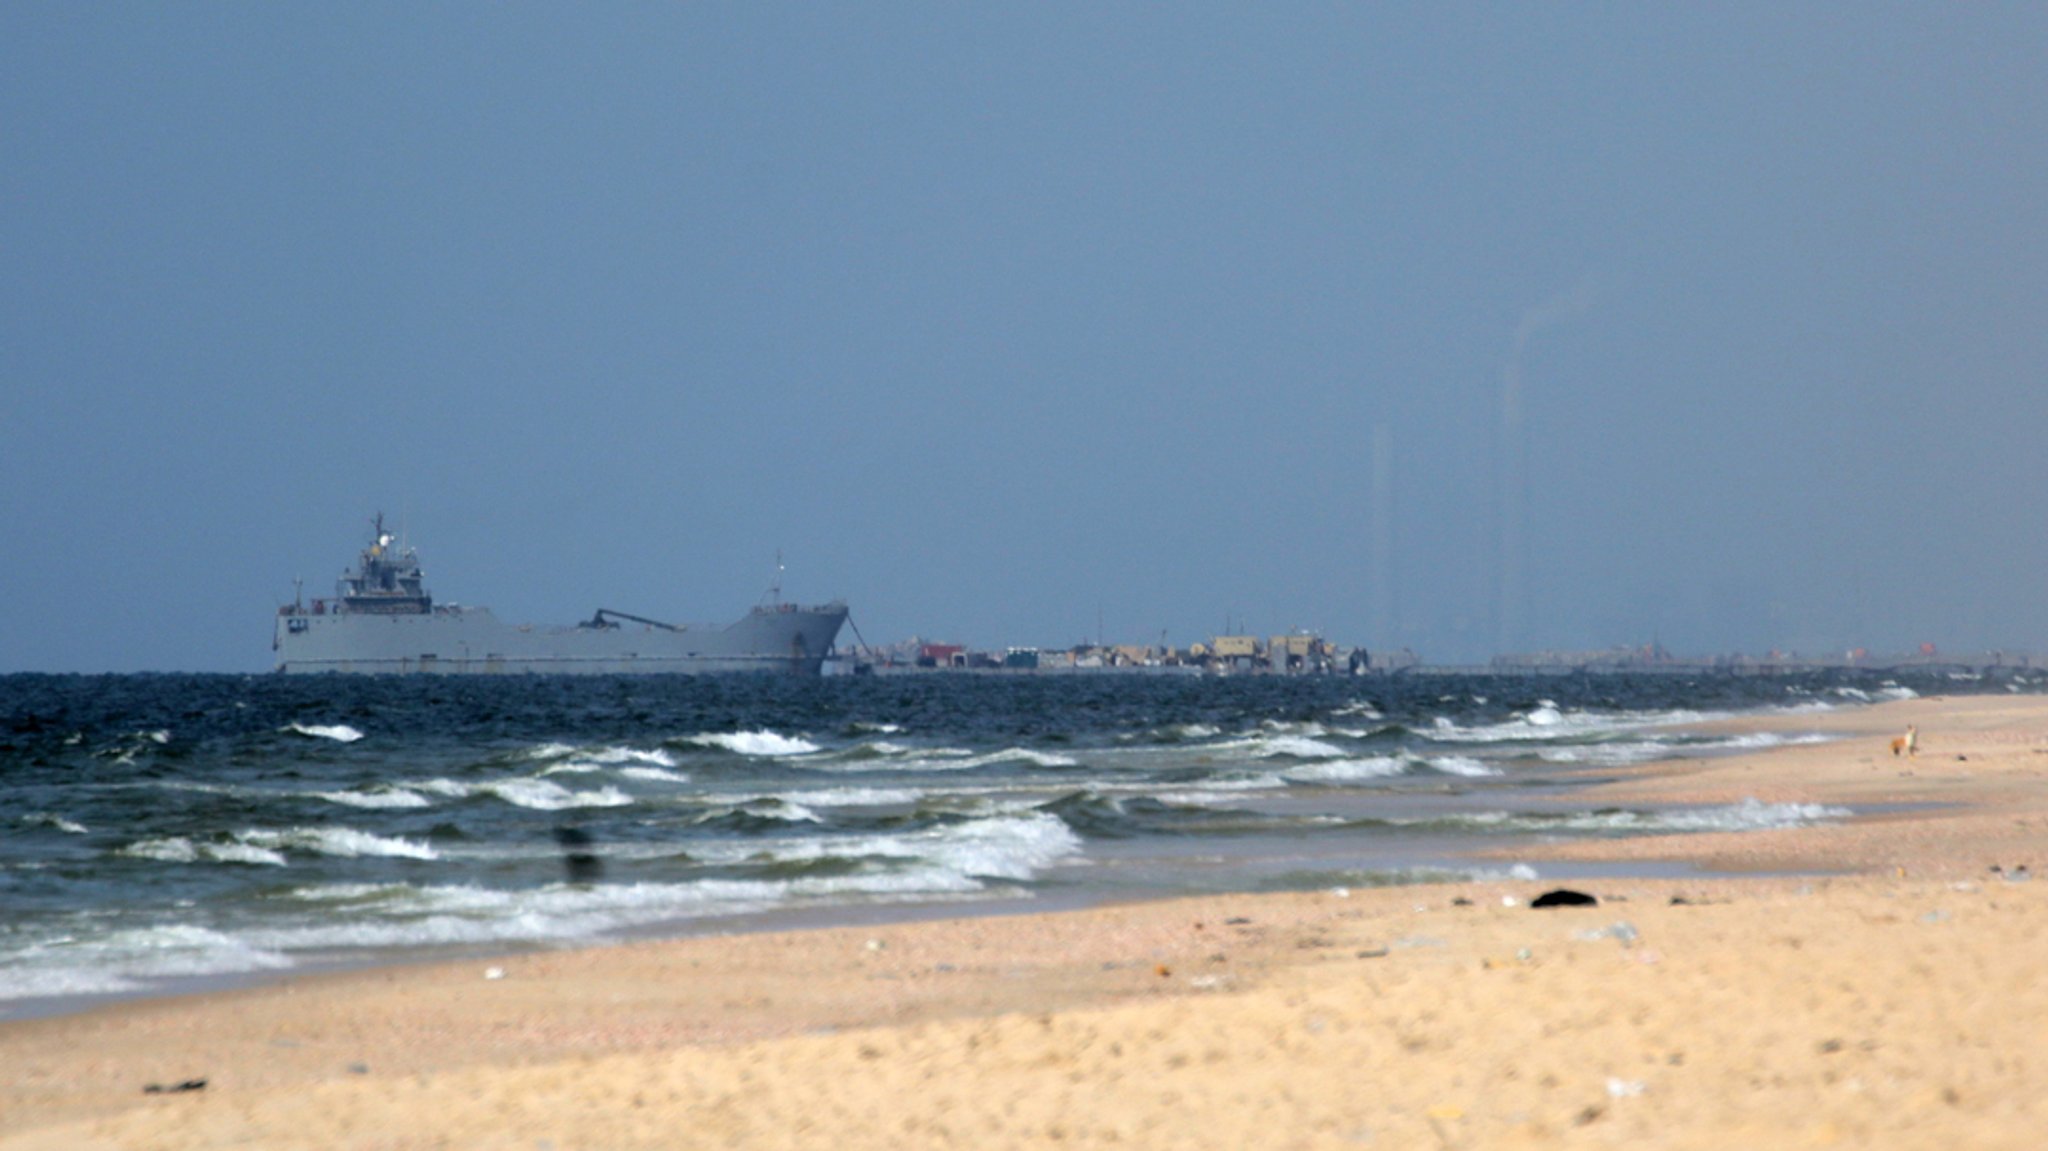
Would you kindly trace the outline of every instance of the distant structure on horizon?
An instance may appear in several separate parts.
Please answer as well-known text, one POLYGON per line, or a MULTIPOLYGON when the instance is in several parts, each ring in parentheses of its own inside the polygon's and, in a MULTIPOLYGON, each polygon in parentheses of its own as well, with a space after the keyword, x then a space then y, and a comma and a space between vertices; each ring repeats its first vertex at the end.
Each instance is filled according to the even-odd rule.
POLYGON ((381 513, 355 565, 341 574, 335 595, 305 601, 301 594, 277 612, 273 642, 278 673, 306 673, 503 675, 522 674, 777 673, 816 676, 834 653, 834 641, 849 612, 843 601, 807 607, 781 601, 779 576, 768 601, 726 626, 674 624, 600 607, 589 621, 560 627, 505 624, 485 608, 436 602, 427 589, 416 552, 387 533, 381 513))

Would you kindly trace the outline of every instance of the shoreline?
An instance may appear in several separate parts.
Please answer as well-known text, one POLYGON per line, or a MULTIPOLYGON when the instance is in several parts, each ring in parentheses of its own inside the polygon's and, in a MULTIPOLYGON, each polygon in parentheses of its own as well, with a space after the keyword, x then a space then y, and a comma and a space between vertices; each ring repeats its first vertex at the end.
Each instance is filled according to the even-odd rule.
POLYGON ((1558 842, 1516 856, 1574 866, 1707 866, 1730 874, 1566 880, 1602 899, 1598 908, 1533 911, 1527 901, 1553 882, 1509 880, 1291 893, 1199 896, 1056 911, 1033 904, 961 917, 938 905, 913 918, 314 973, 190 997, 125 999, 82 1012, 0 1024, 0 1147, 465 1146, 587 1147, 1121 1143, 1564 1146, 1650 1141, 1663 1145, 2031 1146, 2048 1093, 2048 994, 2034 987, 2030 962, 2048 939, 2048 885, 2016 878, 2048 865, 2048 699, 1971 695, 1685 725, 1689 729, 1830 730, 1844 740, 1629 768, 1588 789, 1595 803, 1816 802, 1882 810, 1823 827, 1558 842), (1910 721, 1923 733, 1919 756, 1893 760, 1884 741, 1910 721), (144 1086, 203 1079, 205 1090, 145 1096, 144 1086))

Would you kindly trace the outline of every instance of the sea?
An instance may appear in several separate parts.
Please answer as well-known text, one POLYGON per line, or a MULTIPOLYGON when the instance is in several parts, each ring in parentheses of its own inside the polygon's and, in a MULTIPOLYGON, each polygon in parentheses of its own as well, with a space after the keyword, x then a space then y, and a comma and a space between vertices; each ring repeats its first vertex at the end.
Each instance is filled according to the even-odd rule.
POLYGON ((108 1000, 248 984, 295 972, 675 936, 920 916, 996 914, 1197 893, 1330 889, 1461 879, 1564 879, 1649 865, 1571 865, 1517 859, 1516 852, 1557 840, 1773 828, 1851 818, 1848 809, 1755 801, 1708 807, 1609 807, 1585 798, 1587 787, 1640 764, 1826 739, 1796 718, 1934 691, 2042 691, 2041 681, 1965 682, 1845 673, 1789 677, 1631 675, 1341 677, 937 673, 838 677, 381 677, 240 675, 0 676, 0 1021, 76 1010, 108 1000), (1706 734, 1705 721, 1762 712, 1795 717, 1772 734, 1706 734))

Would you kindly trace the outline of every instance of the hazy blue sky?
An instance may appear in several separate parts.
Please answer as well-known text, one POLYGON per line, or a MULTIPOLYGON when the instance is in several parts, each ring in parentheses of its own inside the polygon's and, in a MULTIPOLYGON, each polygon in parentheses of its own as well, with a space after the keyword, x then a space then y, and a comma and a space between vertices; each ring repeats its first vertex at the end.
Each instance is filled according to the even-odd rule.
POLYGON ((12 3, 0 21, 0 670, 267 669, 271 616, 298 576, 325 593, 380 509, 404 520, 436 593, 519 621, 570 622, 600 605, 690 621, 735 617, 759 598, 782 550, 792 598, 846 598, 870 641, 920 635, 984 644, 1203 639, 1232 620, 1465 661, 1510 646, 1593 646, 1658 639, 1678 651, 2048 647, 2048 8, 2040 5, 557 5, 12 3), (1524 524, 1518 604, 1500 616, 1503 514, 1524 524), (1513 378, 1527 457, 1516 466, 1502 411, 1513 378), (1393 482, 1375 495, 1373 445, 1379 428, 1393 482))

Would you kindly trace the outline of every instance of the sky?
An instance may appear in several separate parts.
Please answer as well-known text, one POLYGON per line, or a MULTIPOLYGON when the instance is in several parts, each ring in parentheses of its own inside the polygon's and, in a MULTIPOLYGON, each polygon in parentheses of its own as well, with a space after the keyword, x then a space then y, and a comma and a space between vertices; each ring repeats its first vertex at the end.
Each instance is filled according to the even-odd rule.
POLYGON ((1295 630, 1456 664, 1508 651, 1658 642, 1679 653, 2048 649, 2048 195, 2048 6, 2016 4, 143 4, 16 1, 0 7, 0 539, 0 671, 267 670, 275 607, 331 588, 381 510, 419 551, 434 594, 522 622, 571 623, 601 606, 688 622, 736 619, 780 577, 789 599, 846 599, 865 639, 1057 646, 1295 630))

